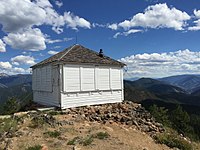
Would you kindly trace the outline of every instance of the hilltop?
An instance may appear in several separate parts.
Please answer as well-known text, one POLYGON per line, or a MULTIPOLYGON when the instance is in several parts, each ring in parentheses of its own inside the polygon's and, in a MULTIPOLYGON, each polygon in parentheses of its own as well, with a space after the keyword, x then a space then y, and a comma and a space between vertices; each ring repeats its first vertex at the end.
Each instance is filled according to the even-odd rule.
POLYGON ((155 143, 153 136, 157 133, 165 132, 162 125, 154 121, 154 119, 141 105, 129 102, 130 103, 104 104, 106 105, 90 106, 77 108, 73 108, 62 111, 31 112, 21 113, 16 113, 12 119, 12 126, 4 132, 2 130, 2 124, 6 124, 6 122, 3 123, 1 118, 1 130, 0 149, 10 149, 21 150, 33 147, 38 147, 42 146, 49 150, 62 149, 87 150, 85 149, 105 150, 112 149, 129 150, 133 149, 137 150, 148 150, 152 149, 161 150, 170 150, 167 146, 155 143))

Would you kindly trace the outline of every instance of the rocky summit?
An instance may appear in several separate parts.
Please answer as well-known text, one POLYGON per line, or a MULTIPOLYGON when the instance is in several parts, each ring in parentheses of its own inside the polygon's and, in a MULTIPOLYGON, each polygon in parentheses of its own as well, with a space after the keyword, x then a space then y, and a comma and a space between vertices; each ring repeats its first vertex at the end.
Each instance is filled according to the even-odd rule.
POLYGON ((137 104, 130 101, 126 101, 128 102, 110 104, 106 104, 94 106, 88 106, 84 107, 72 108, 64 110, 62 111, 65 113, 73 115, 73 117, 77 119, 81 119, 89 121, 103 123, 103 124, 110 123, 110 124, 114 123, 126 125, 130 126, 134 126, 139 130, 147 133, 151 135, 152 136, 157 132, 164 132, 164 130, 163 125, 155 121, 155 120, 152 116, 146 109, 140 105, 142 104, 137 104))
POLYGON ((152 137, 158 133, 161 133, 165 131, 163 125, 156 122, 149 112, 140 105, 132 102, 125 102, 121 103, 107 104, 92 106, 87 106, 62 110, 34 111, 20 112, 10 116, 0 116, 0 149, 10 150, 27 149, 35 148, 48 150, 61 149, 65 150, 68 149, 79 149, 83 150, 94 149, 98 150, 107 149, 120 149, 124 150, 133 149, 147 149, 168 150, 168 146, 157 144, 152 137))

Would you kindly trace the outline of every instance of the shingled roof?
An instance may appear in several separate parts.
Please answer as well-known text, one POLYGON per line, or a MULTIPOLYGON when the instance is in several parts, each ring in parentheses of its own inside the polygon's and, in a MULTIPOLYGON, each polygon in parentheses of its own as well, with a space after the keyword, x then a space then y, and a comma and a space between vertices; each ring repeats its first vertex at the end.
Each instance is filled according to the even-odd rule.
POLYGON ((125 64, 122 63, 107 56, 100 57, 98 53, 94 51, 84 47, 80 45, 74 45, 70 47, 40 62, 31 67, 31 68, 35 68, 39 66, 45 65, 51 63, 62 63, 79 64, 93 64, 110 65, 119 66, 123 67, 125 64))

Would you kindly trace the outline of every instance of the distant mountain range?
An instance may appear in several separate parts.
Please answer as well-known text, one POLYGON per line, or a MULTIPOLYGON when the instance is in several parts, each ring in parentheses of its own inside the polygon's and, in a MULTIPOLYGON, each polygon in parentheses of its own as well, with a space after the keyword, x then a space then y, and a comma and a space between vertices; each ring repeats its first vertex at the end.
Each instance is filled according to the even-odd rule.
POLYGON ((181 88, 190 93, 192 93, 200 89, 200 75, 180 75, 176 76, 172 76, 164 78, 161 78, 157 80, 162 81, 168 84, 170 84, 181 88))
POLYGON ((21 100, 24 100, 24 98, 31 97, 32 97, 32 91, 31 87, 32 81, 32 76, 29 74, 24 74, 12 75, 8 75, 4 73, 0 73, 0 104, 4 102, 10 97, 16 97, 21 100))
MULTIPOLYGON (((157 79, 159 80, 148 78, 142 78, 135 81, 130 81, 126 80, 124 81, 125 91, 125 99, 137 102, 142 103, 149 101, 157 103, 160 102, 164 103, 179 104, 191 105, 196 106, 196 105, 200 106, 200 91, 192 92, 192 93, 186 90, 190 88, 181 88, 181 85, 184 85, 184 87, 187 87, 183 83, 179 82, 174 82, 179 80, 173 76, 171 80, 170 77, 169 77, 165 79, 157 79), (172 81, 174 81, 173 83, 179 83, 179 87, 172 84, 172 81)), ((187 78, 189 80, 184 80, 183 80, 183 76, 179 76, 182 77, 179 81, 183 81, 184 83, 190 83, 196 79, 195 77, 193 78, 194 77, 187 78)), ((196 87, 192 87, 196 89, 199 85, 196 84, 196 87)), ((184 75, 184 79, 186 78, 185 76, 184 75)))

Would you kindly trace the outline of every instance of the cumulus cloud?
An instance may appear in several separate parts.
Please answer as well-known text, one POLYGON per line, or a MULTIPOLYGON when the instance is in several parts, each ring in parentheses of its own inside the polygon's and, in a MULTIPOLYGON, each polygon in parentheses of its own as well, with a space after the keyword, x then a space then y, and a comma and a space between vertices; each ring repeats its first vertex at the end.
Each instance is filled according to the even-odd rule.
POLYGON ((6 47, 5 49, 6 44, 0 39, 0 52, 6 52, 6 47))
POLYGON ((128 30, 131 28, 135 27, 150 28, 172 28, 176 30, 183 30, 186 25, 187 25, 187 21, 190 20, 191 17, 185 12, 179 10, 174 7, 170 8, 171 7, 168 7, 166 3, 162 3, 164 4, 157 4, 149 6, 144 10, 144 13, 139 13, 133 16, 130 20, 126 20, 117 24, 113 24, 107 27, 115 30, 119 28, 124 28, 122 29, 128 30))
POLYGON ((36 3, 38 5, 43 8, 43 9, 46 13, 46 17, 44 21, 44 24, 50 25, 52 26, 52 30, 59 34, 63 32, 63 28, 66 24, 66 27, 69 27, 73 29, 78 30, 78 27, 86 28, 90 29, 91 27, 91 25, 89 21, 85 20, 85 19, 75 15, 72 13, 68 11, 69 12, 64 12, 64 15, 60 15, 60 14, 56 12, 52 5, 47 2, 49 2, 48 0, 44 0, 47 3, 43 4, 43 0, 39 0, 37 0, 36 3))
POLYGON ((37 51, 46 49, 45 38, 45 37, 39 28, 35 28, 33 29, 29 29, 25 31, 22 33, 10 33, 2 39, 4 40, 6 44, 10 45, 12 48, 17 49, 26 50, 37 51))
POLYGON ((192 26, 188 28, 188 30, 195 31, 200 30, 200 10, 194 10, 194 13, 196 19, 198 19, 192 22, 196 25, 194 26, 192 26))
POLYGON ((8 69, 12 68, 12 65, 8 62, 0 62, 0 69, 8 69))
POLYGON ((132 29, 131 30, 124 32, 117 32, 113 37, 113 38, 117 38, 119 35, 128 36, 128 35, 140 32, 144 32, 142 30, 132 29))
POLYGON ((0 72, 3 72, 7 74, 25 74, 30 73, 30 69, 29 68, 27 69, 22 68, 18 67, 14 67, 9 63, 11 62, 0 62, 0 72))
POLYGON ((118 25, 115 23, 113 24, 107 26, 107 27, 113 30, 117 30, 118 29, 118 25))
POLYGON ((28 73, 28 71, 22 68, 15 67, 11 70, 9 71, 13 74, 15 74, 28 73))
POLYGON ((10 75, 19 74, 26 74, 30 73, 30 69, 26 69, 18 67, 13 67, 15 68, 5 69, 1 69, 0 67, 0 72, 3 72, 10 75))
POLYGON ((77 27, 87 28, 90 29, 91 27, 91 26, 90 22, 89 22, 83 18, 78 17, 80 16, 75 16, 73 13, 69 12, 65 12, 64 15, 64 19, 66 23, 67 27, 69 27, 73 29, 77 30, 77 27))
POLYGON ((126 64, 128 69, 127 73, 125 73, 125 78, 136 77, 160 77, 173 75, 184 74, 199 74, 200 72, 200 52, 194 52, 187 49, 185 50, 181 50, 173 52, 163 53, 158 53, 146 54, 148 53, 134 55, 123 58, 120 59, 120 61, 126 64))
POLYGON ((18 0, 20 1, 12 0, 1 0, 0 3, 0 24, 4 25, 3 26, 3 30, 7 32, 15 32, 20 30, 24 28, 30 27, 34 25, 41 25, 43 22, 46 16, 45 10, 40 7, 39 7, 34 3, 28 0, 18 0))
POLYGON ((34 65, 35 64, 35 60, 34 57, 22 55, 17 56, 12 58, 11 59, 12 64, 17 65, 25 64, 26 65, 34 65))
MULTIPOLYGON (((81 17, 77 16, 70 12, 66 12, 62 15, 56 12, 56 11, 48 0, 22 0, 18 1, 14 0, 1 0, 0 3, 0 23, 3 27, 3 31, 8 32, 18 32, 23 30, 27 28, 30 28, 34 26, 39 26, 44 24, 52 26, 52 30, 53 30, 58 33, 59 33, 63 32, 63 28, 65 25, 73 29, 78 29, 78 27, 86 28, 90 28, 91 26, 90 22, 81 17)), ((61 2, 57 1, 56 3, 57 5, 61 6, 61 2)))

